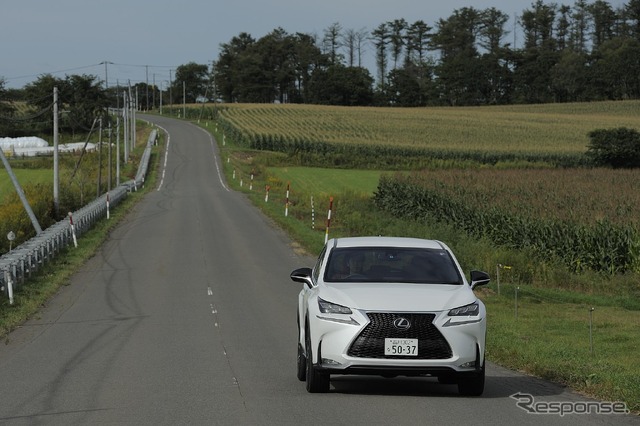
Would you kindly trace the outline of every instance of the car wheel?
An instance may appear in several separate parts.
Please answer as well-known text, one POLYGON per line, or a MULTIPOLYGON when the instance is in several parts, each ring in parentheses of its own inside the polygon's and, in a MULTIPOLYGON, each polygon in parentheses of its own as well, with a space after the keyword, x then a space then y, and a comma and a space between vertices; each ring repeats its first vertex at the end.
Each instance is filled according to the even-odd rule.
POLYGON ((308 329, 307 330, 305 338, 306 354, 306 388, 309 393, 324 393, 329 391, 330 383, 329 375, 321 372, 313 366, 313 359, 311 349, 311 344, 308 329))
POLYGON ((485 380, 485 367, 484 363, 480 371, 476 376, 465 378, 458 382, 458 390, 461 395, 466 396, 481 396, 484 390, 485 380))
POLYGON ((306 367, 307 361, 305 355, 304 355, 302 347, 300 343, 298 343, 297 360, 297 378, 301 381, 305 381, 306 379, 306 371, 307 365, 306 367))

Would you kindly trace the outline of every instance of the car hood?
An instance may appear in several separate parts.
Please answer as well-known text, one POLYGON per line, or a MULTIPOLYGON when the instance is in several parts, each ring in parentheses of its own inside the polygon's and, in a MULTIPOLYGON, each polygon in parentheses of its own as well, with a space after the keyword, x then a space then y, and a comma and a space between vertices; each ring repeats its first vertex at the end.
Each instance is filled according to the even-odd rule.
POLYGON ((429 311, 433 312, 447 310, 473 303, 476 299, 472 290, 466 285, 409 284, 393 283, 341 283, 339 284, 325 284, 318 294, 322 299, 354 309, 370 311, 404 311, 419 312, 429 311))

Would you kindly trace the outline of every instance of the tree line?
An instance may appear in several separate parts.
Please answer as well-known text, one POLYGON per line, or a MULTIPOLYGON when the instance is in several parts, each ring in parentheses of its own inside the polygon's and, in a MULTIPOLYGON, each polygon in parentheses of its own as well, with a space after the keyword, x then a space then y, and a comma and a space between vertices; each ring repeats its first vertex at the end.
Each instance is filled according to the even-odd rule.
POLYGON ((448 17, 439 19, 431 26, 421 19, 411 23, 403 18, 381 23, 372 30, 343 28, 339 23, 331 24, 321 36, 302 33, 291 34, 279 27, 257 40, 245 31, 220 45, 217 59, 210 66, 193 62, 177 67, 174 80, 161 90, 146 83, 109 88, 95 75, 56 77, 46 73, 22 89, 4 89, 4 80, 0 78, 0 106, 0 131, 7 136, 20 136, 22 131, 32 134, 35 126, 46 133, 50 131, 53 86, 58 87, 64 112, 62 126, 72 133, 89 130, 94 118, 110 107, 122 107, 123 92, 128 91, 140 110, 150 110, 174 104, 213 100, 217 102, 298 103, 339 105, 396 106, 485 105, 635 99, 640 98, 640 0, 630 0, 616 10, 605 0, 578 0, 571 6, 537 0, 517 16, 517 27, 509 24, 509 16, 495 8, 481 9, 465 7, 456 10, 448 17), (10 101, 25 101, 37 113, 27 119, 21 116, 10 101), (375 75, 364 65, 368 56, 373 54, 375 75))
POLYGON ((382 23, 371 31, 345 29, 337 22, 325 29, 322 37, 302 33, 290 34, 280 27, 257 40, 245 32, 220 45, 220 53, 211 70, 214 91, 225 102, 280 102, 349 105, 388 105, 411 106, 442 105, 479 105, 633 99, 640 97, 640 0, 632 0, 616 10, 606 1, 576 0, 572 7, 537 0, 516 19, 521 30, 515 33, 507 28, 510 16, 494 8, 481 10, 471 7, 458 8, 447 18, 438 19, 432 27, 422 20, 411 23, 402 18, 382 23), (368 48, 374 50, 376 78, 363 65, 363 56, 368 48), (518 47, 517 36, 522 38, 518 47))

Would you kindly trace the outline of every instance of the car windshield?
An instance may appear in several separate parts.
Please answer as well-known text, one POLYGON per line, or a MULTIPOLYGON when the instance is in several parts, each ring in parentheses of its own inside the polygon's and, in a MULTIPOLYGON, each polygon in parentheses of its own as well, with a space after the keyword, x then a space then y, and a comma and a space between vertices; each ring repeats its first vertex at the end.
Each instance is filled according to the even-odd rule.
POLYGON ((452 258, 446 250, 440 249, 406 248, 388 247, 358 247, 354 248, 337 248, 332 251, 328 260, 324 276, 325 282, 382 282, 405 283, 443 284, 462 284, 462 279, 452 258))

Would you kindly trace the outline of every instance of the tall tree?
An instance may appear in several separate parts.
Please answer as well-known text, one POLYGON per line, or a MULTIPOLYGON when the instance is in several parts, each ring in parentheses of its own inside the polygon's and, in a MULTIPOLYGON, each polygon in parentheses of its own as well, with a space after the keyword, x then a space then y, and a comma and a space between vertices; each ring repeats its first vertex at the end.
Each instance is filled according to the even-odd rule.
POLYGON ((629 29, 629 35, 639 41, 640 41, 640 0, 629 0, 626 6, 625 10, 625 14, 628 21, 629 29))
POLYGON ((62 101, 66 105, 68 113, 66 115, 68 122, 73 134, 78 131, 89 132, 95 118, 107 118, 106 112, 108 105, 108 100, 101 81, 95 75, 72 75, 66 77, 64 88, 60 97, 62 101))
POLYGON ((553 33, 555 18, 557 10, 557 5, 553 3, 551 4, 545 4, 542 0, 538 0, 532 5, 532 9, 527 9, 523 11, 520 21, 523 29, 525 40, 525 49, 538 48, 551 49, 555 48, 555 41, 553 38, 553 33))
POLYGON ((184 65, 177 66, 173 90, 177 93, 185 95, 185 99, 180 99, 187 103, 194 103, 199 96, 204 96, 207 90, 207 86, 209 81, 208 66, 205 64, 198 64, 194 62, 191 62, 184 65))
MULTIPOLYGON (((58 88, 60 94, 67 92, 66 87, 66 82, 62 79, 55 77, 50 74, 44 74, 39 76, 36 80, 26 85, 24 89, 27 104, 39 110, 49 109, 52 105, 53 101, 53 92, 54 86, 58 88)), ((52 126, 53 122, 51 117, 50 125, 52 126)))
POLYGON ((306 102, 306 90, 314 70, 321 67, 325 67, 329 65, 329 60, 320 50, 317 46, 314 38, 307 34, 299 33, 295 35, 294 46, 295 51, 293 60, 295 64, 294 66, 296 75, 296 94, 290 98, 290 102, 306 102))
POLYGON ((342 62, 342 57, 339 53, 339 48, 341 47, 342 31, 342 27, 337 21, 328 27, 324 32, 323 42, 324 52, 330 57, 331 64, 336 64, 342 62))
POLYGON ((524 103, 541 103, 553 101, 551 70, 558 61, 557 44, 553 34, 557 9, 557 4, 544 4, 542 0, 537 0, 530 9, 524 10, 521 16, 521 22, 525 38, 525 47, 514 56, 514 101, 524 103))
POLYGON ((558 50, 562 51, 569 46, 569 37, 571 22, 570 18, 571 12, 571 6, 563 5, 559 7, 556 29, 556 36, 557 46, 558 50))
POLYGON ((588 5, 587 9, 591 17, 591 21, 593 22, 593 50, 598 50, 601 45, 606 41, 614 37, 614 32, 617 16, 615 12, 609 3, 603 0, 596 0, 593 4, 588 5))
POLYGON ((587 39, 589 24, 589 15, 587 9, 588 8, 586 0, 576 0, 573 8, 572 21, 570 35, 570 44, 573 51, 580 53, 585 53, 587 50, 587 39))
POLYGON ((478 66, 481 75, 479 83, 483 102, 489 104, 501 104, 510 102, 511 98, 512 78, 512 73, 509 62, 511 55, 508 45, 503 44, 503 39, 509 34, 505 28, 510 16, 494 8, 490 8, 481 12, 480 21, 479 43, 485 52, 481 57, 478 66))
POLYGON ((423 21, 419 20, 408 26, 406 34, 407 58, 407 62, 411 61, 417 64, 425 64, 432 28, 423 21))
POLYGON ((233 37, 229 43, 224 43, 220 45, 220 52, 218 60, 216 62, 214 79, 216 87, 222 99, 228 102, 234 102, 238 100, 240 81, 240 75, 241 59, 244 53, 248 51, 253 45, 255 41, 252 36, 244 31, 237 36, 233 37))
POLYGON ((308 91, 310 103, 348 106, 371 105, 373 98, 373 79, 366 69, 357 67, 345 67, 342 63, 324 68, 318 68, 313 72, 308 91))
POLYGON ((12 136, 14 133, 14 126, 11 120, 15 113, 16 109, 9 98, 8 92, 5 88, 5 79, 0 76, 0 135, 8 136, 12 136))
POLYGON ((560 53, 559 61, 551 68, 551 76, 552 88, 555 102, 575 102, 589 100, 584 98, 587 86, 588 79, 587 57, 586 53, 576 52, 570 49, 567 49, 560 53))
POLYGON ((480 16, 479 31, 480 39, 479 43, 490 55, 500 55, 503 48, 502 41, 507 34, 505 26, 509 19, 509 16, 495 8, 490 8, 481 12, 480 16))
POLYGON ((350 67, 362 67, 362 57, 364 46, 368 36, 368 32, 365 28, 359 29, 361 30, 348 29, 343 32, 341 44, 346 51, 346 64, 350 67))
POLYGON ((443 96, 449 105, 462 105, 477 104, 481 98, 480 89, 480 79, 477 61, 478 61, 477 39, 482 23, 482 13, 473 7, 465 7, 455 10, 448 19, 440 19, 437 24, 437 29, 430 41, 432 46, 440 52, 440 63, 436 68, 438 83, 443 96))
POLYGON ((601 87, 607 99, 613 99, 617 100, 626 99, 636 99, 640 98, 640 41, 629 37, 616 37, 603 43, 598 50, 598 60, 593 64, 594 72, 594 83, 589 83, 601 87))
POLYGON ((369 37, 369 33, 366 28, 362 28, 356 32, 356 41, 357 63, 357 67, 362 67, 362 58, 366 47, 366 43, 369 37))
POLYGON ((390 35, 387 23, 382 23, 371 32, 372 45, 374 45, 376 62, 378 73, 378 86, 383 89, 385 87, 386 71, 388 61, 387 54, 387 47, 389 43, 389 39, 390 35))
POLYGON ((407 24, 406 20, 402 18, 403 19, 396 19, 392 21, 388 22, 389 34, 389 40, 391 47, 391 54, 393 61, 393 69, 397 69, 399 61, 404 49, 405 45, 406 32, 407 28, 407 24))

